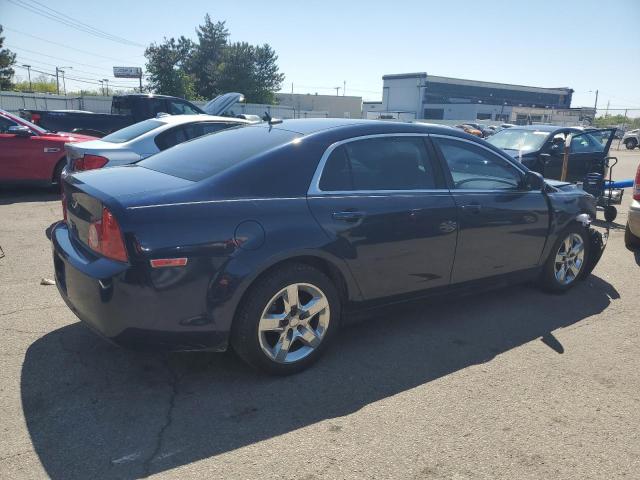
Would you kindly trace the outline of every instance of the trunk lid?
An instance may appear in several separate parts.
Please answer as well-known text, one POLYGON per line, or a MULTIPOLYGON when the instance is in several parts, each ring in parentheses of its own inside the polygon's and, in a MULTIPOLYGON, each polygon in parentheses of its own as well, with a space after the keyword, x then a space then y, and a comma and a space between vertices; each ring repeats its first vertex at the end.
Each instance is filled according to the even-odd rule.
POLYGON ((155 204, 172 201, 174 195, 192 186, 194 182, 137 166, 133 165, 104 169, 91 170, 66 176, 63 187, 64 196, 63 200, 67 213, 67 222, 74 237, 85 245, 88 245, 89 225, 102 219, 102 210, 105 206, 113 213, 124 233, 127 229, 127 208, 131 206, 155 204))

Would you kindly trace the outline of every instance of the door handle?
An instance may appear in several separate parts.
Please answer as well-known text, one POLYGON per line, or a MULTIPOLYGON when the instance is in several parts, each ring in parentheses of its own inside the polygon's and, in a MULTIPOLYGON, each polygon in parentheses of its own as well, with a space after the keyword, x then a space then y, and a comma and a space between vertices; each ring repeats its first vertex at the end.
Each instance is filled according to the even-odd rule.
POLYGON ((473 214, 477 214, 481 212, 482 207, 480 204, 476 203, 471 203, 473 204, 462 205, 461 207, 464 212, 467 212, 473 214))
POLYGON ((349 210, 344 211, 334 212, 332 214, 333 219, 340 221, 351 222, 356 222, 364 217, 365 213, 361 211, 349 210))

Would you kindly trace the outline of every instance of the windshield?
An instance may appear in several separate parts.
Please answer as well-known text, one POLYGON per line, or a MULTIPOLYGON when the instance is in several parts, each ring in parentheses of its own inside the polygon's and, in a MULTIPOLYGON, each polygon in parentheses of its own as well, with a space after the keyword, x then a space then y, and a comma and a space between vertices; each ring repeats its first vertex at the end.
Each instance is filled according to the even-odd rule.
POLYGON ((101 140, 112 143, 123 143, 129 141, 161 126, 165 125, 166 123, 151 119, 150 119, 132 125, 116 131, 102 138, 101 140))
POLYGON ((540 149, 548 137, 550 132, 531 130, 509 128, 498 132, 487 139, 487 141, 498 148, 505 149, 523 151, 535 151, 540 149))
POLYGON ((4 110, 0 110, 0 114, 5 117, 9 120, 14 122, 20 125, 26 126, 30 129, 36 133, 41 135, 47 133, 47 130, 33 123, 22 118, 20 118, 4 110))
POLYGON ((258 154, 287 143, 297 138, 299 134, 284 130, 248 126, 228 129, 183 143, 138 162, 137 165, 166 174, 193 181, 198 181, 215 175, 258 154))

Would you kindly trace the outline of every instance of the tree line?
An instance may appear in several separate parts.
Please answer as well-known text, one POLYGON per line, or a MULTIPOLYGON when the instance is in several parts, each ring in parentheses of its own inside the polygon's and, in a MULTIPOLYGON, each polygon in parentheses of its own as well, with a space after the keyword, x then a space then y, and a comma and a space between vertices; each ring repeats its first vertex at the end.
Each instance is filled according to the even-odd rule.
POLYGON ((273 103, 284 79, 284 74, 279 71, 276 52, 267 44, 253 45, 246 42, 229 42, 229 32, 224 21, 213 22, 207 13, 202 25, 196 28, 197 41, 184 37, 164 39, 162 43, 152 43, 145 51, 148 87, 154 92, 192 99, 211 99, 220 94, 232 91, 243 93, 248 102, 261 103, 273 103))

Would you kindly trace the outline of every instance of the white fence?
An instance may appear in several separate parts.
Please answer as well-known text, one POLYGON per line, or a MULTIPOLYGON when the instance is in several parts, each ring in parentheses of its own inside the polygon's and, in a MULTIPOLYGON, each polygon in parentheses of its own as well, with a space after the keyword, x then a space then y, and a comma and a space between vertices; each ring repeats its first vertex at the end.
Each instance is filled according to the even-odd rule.
MULTIPOLYGON (((84 96, 76 97, 57 95, 0 91, 0 108, 16 114, 20 109, 41 110, 83 110, 98 113, 111 113, 112 96, 84 96)), ((232 110, 234 114, 249 114, 263 116, 266 111, 273 117, 285 119, 294 118, 327 118, 329 115, 327 111, 311 111, 299 110, 286 106, 261 104, 241 103, 233 106, 232 110)), ((192 102, 197 105, 203 107, 207 102, 192 102)))

